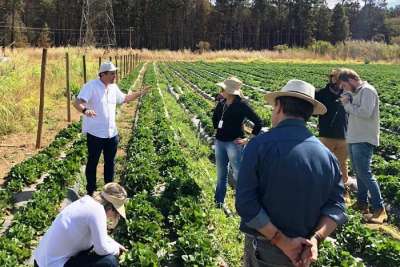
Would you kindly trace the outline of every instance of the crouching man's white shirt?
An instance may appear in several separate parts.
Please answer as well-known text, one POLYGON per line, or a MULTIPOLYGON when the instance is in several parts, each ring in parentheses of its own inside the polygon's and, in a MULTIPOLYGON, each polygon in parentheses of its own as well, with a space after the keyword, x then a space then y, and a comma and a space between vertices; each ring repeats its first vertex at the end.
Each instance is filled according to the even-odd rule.
POLYGON ((104 83, 99 79, 95 79, 85 84, 77 97, 78 98, 84 100, 86 103, 86 109, 93 110, 97 113, 94 117, 83 116, 83 124, 82 128, 84 133, 88 133, 100 138, 112 138, 118 134, 115 117, 116 113, 116 105, 124 103, 126 95, 120 91, 119 87, 115 84, 110 84, 106 87, 104 83))
POLYGON ((81 251, 86 250, 93 246, 94 252, 99 255, 106 255, 111 254, 115 255, 119 253, 119 244, 107 235, 107 220, 105 211, 103 206, 89 196, 85 196, 80 199, 67 206, 57 217, 41 240, 38 247, 34 252, 34 258, 40 267, 63 267, 70 257, 77 255, 81 251))

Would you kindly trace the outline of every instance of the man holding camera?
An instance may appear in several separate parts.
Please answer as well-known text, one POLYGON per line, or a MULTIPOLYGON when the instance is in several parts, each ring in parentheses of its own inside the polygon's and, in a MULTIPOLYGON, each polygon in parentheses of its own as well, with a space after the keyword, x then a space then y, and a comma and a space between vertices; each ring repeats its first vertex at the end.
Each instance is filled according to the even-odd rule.
POLYGON ((341 69, 338 79, 341 87, 346 92, 352 93, 341 96, 341 101, 344 107, 345 111, 349 114, 347 135, 346 136, 351 162, 357 178, 357 185, 358 189, 356 207, 365 214, 364 219, 369 222, 381 224, 387 220, 387 215, 384 207, 384 203, 378 183, 371 171, 371 163, 374 148, 379 145, 379 133, 380 129, 379 120, 379 98, 376 89, 366 81, 362 81, 357 73, 350 69, 341 69), (369 213, 368 206, 368 192, 371 197, 372 214, 369 213))

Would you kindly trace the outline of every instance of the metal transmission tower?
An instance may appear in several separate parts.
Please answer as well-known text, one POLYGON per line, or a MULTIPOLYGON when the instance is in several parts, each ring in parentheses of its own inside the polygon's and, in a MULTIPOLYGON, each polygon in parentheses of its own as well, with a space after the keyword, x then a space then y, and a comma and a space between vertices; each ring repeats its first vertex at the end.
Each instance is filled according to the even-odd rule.
POLYGON ((94 45, 97 47, 116 47, 116 37, 112 4, 112 0, 83 0, 82 13, 81 25, 80 30, 80 45, 94 45))

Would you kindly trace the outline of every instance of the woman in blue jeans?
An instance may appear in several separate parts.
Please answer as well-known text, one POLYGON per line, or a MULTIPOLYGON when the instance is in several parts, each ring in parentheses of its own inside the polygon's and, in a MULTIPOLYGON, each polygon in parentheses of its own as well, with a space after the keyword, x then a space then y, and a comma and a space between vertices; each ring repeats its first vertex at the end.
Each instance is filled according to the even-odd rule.
POLYGON ((258 115, 253 110, 244 100, 241 91, 242 82, 235 77, 230 77, 223 82, 216 84, 223 89, 222 94, 224 98, 219 101, 213 113, 213 124, 216 131, 215 150, 217 170, 217 176, 218 176, 215 195, 215 201, 218 207, 223 207, 227 188, 228 164, 232 167, 234 184, 236 183, 241 161, 243 147, 247 142, 243 129, 243 123, 246 118, 254 124, 252 134, 257 135, 260 131, 262 127, 262 122, 258 115))

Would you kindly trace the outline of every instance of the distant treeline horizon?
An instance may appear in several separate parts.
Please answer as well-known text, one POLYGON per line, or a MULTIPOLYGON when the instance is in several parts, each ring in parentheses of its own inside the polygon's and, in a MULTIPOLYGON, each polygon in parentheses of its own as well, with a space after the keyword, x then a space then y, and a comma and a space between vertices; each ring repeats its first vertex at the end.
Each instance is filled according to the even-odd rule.
POLYGON ((1 0, 0 5, 0 43, 4 46, 55 46, 80 45, 84 42, 100 47, 104 46, 178 50, 179 49, 247 49, 252 50, 271 49, 278 45, 287 45, 291 47, 306 47, 316 41, 324 41, 335 44, 351 39, 400 44, 400 5, 389 9, 385 0, 365 0, 362 5, 357 1, 345 0, 335 5, 333 9, 328 7, 326 1, 316 0, 220 0, 213 1, 205 0, 107 0, 103 1, 83 0, 62 1, 58 0, 1 0), (83 10, 90 10, 86 19, 82 20, 83 10), (91 34, 87 34, 86 30, 91 30, 91 34))

